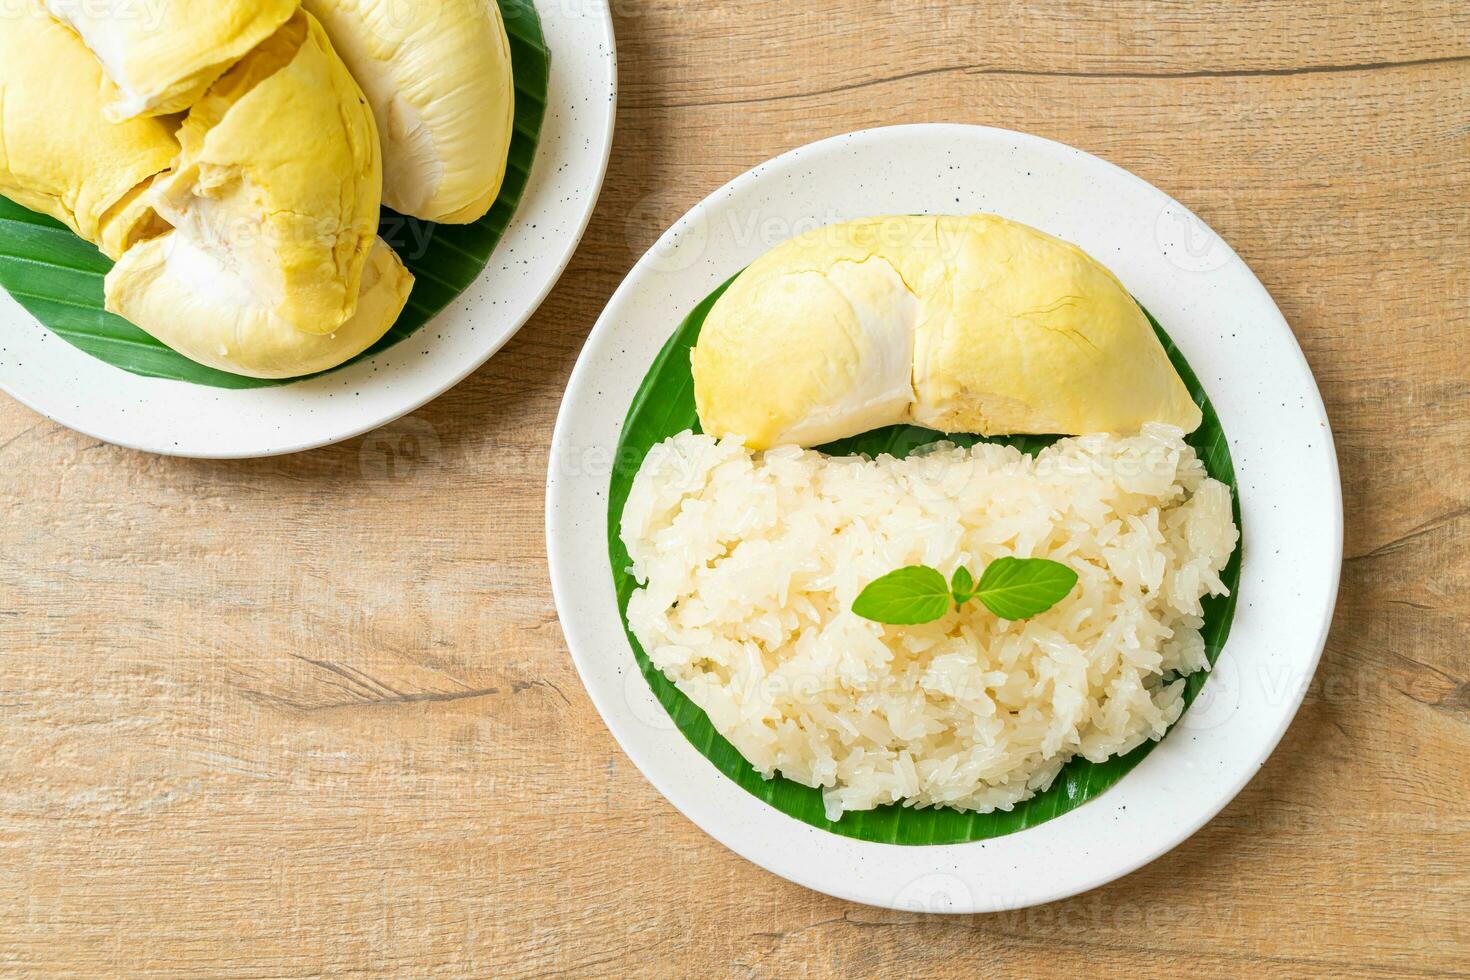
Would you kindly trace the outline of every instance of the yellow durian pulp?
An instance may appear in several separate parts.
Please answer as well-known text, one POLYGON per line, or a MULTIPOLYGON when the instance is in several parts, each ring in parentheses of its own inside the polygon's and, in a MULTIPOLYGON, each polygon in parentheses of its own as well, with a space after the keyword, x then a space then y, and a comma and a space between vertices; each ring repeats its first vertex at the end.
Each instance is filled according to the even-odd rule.
POLYGON ((108 77, 106 115, 112 122, 143 115, 161 115, 182 111, 195 103, 209 86, 244 55, 286 23, 300 4, 297 0, 43 0, 52 15, 72 28, 92 51, 108 77))
MULTIPOLYGON (((25 206, 56 216, 117 261, 105 282, 106 306, 189 358, 221 370, 262 378, 292 377, 324 370, 356 356, 386 333, 406 303, 414 278, 377 234, 382 180, 380 148, 371 108, 319 24, 292 2, 279 9, 272 3, 202 5, 166 0, 132 7, 134 14, 158 17, 157 34, 172 41, 152 43, 103 18, 74 22, 94 46, 46 13, 38 0, 25 0, 26 6, 0 30, 0 192, 25 206), (116 51, 206 48, 227 34, 209 53, 206 82, 165 104, 187 110, 185 116, 129 118, 114 124, 104 116, 104 99, 118 94, 103 75, 116 51)), ((81 18, 105 9, 108 0, 79 5, 47 0, 81 18)))
POLYGON ((180 154, 169 172, 156 182, 151 201, 161 217, 246 282, 279 319, 306 333, 331 334, 354 315, 363 268, 376 240, 381 194, 381 161, 373 117, 361 93, 317 22, 306 13, 300 13, 222 76, 192 108, 179 130, 180 154))
POLYGON ((107 278, 108 309, 132 321, 182 355, 210 367, 257 378, 288 378, 325 370, 356 356, 381 338, 402 312, 414 280, 389 245, 377 239, 360 281, 360 294, 353 317, 329 335, 299 331, 278 317, 233 273, 176 231, 132 247, 117 264, 107 278))
POLYGON ((73 33, 49 17, 36 3, 23 3, 0 27, 0 193, 25 207, 55 217, 114 259, 136 239, 152 232, 152 213, 145 200, 148 183, 168 166, 179 148, 170 125, 157 119, 139 119, 115 126, 102 117, 102 70, 73 33))
POLYGON ((385 204, 401 213, 434 222, 469 223, 481 218, 494 203, 504 178, 514 119, 514 90, 509 43, 497 2, 489 0, 304 0, 304 7, 320 20, 373 107, 383 148, 385 204))
POLYGON ((173 230, 127 250, 105 280, 106 309, 126 318, 183 355, 208 366, 251 377, 284 378, 320 372, 352 358, 382 337, 401 314, 414 281, 393 250, 376 235, 381 197, 381 158, 372 111, 319 24, 305 12, 300 12, 220 76, 192 106, 178 130, 179 152, 170 170, 156 180, 146 199, 173 230))
POLYGON ((987 435, 1133 433, 1147 422, 1163 422, 1193 432, 1202 416, 1137 303, 1111 272, 1075 246, 1018 223, 984 214, 963 217, 889 216, 819 228, 771 250, 742 272, 710 310, 691 358, 697 408, 703 430, 716 436, 739 435, 755 450, 781 444, 812 446, 887 425, 911 422, 944 431, 987 435))

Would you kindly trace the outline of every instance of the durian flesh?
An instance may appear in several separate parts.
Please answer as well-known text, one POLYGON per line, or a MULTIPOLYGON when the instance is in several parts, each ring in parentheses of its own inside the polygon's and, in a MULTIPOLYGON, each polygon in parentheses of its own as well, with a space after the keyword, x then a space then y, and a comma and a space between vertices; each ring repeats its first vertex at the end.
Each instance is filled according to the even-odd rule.
POLYGON ((378 238, 362 275, 355 315, 330 335, 297 330, 272 312, 239 275, 177 231, 130 248, 106 279, 107 307, 190 359, 221 370, 258 378, 288 378, 325 370, 354 357, 376 342, 399 317, 414 280, 390 247, 378 238))
MULTIPOLYGON (((236 61, 220 50, 221 71, 204 92, 194 92, 185 119, 136 118, 112 125, 103 116, 104 69, 73 32, 48 16, 36 0, 0 32, 0 194, 58 217, 119 261, 106 279, 106 305, 191 359, 235 373, 268 378, 299 376, 333 367, 369 347, 392 326, 404 305, 414 280, 390 248, 376 237, 381 190, 381 155, 371 109, 318 23, 301 11, 236 61)), ((164 32, 190 28, 188 0, 159 0, 143 7, 160 15, 164 32)), ((242 25, 270 4, 238 5, 242 25)))
POLYGON ((296 0, 43 0, 49 13, 75 30, 90 49, 110 79, 104 113, 113 122, 141 115, 163 115, 191 107, 214 81, 244 55, 280 28, 300 6, 296 0))
POLYGON ((1202 417, 1143 313, 1116 277, 1080 249, 1034 229, 990 214, 960 217, 892 216, 825 227, 790 240, 758 259, 739 276, 710 311, 691 357, 696 403, 703 430, 713 435, 740 435, 755 450, 781 444, 811 446, 892 424, 912 422, 942 431, 986 434, 1134 433, 1146 422, 1165 422, 1193 432, 1202 417))
POLYGON ((435 222, 468 223, 480 219, 494 203, 504 177, 514 118, 514 92, 509 44, 497 2, 487 0, 304 0, 304 7, 322 22, 335 46, 368 97, 374 111, 383 148, 385 204, 401 213, 435 222))
POLYGON ((95 60, 73 33, 52 19, 35 3, 22 5, 0 30, 0 193, 25 207, 52 215, 114 259, 151 228, 152 213, 145 200, 151 179, 168 167, 179 147, 170 127, 157 119, 141 119, 111 126, 102 119, 102 72, 95 60))
POLYGON ((363 270, 376 238, 381 196, 381 161, 373 118, 358 88, 315 20, 300 13, 222 76, 193 107, 179 130, 180 152, 171 170, 157 181, 150 200, 160 216, 249 287, 280 320, 303 332, 325 335, 334 333, 354 315, 363 270))
POLYGON ((106 306, 184 355, 208 366, 252 377, 283 378, 314 373, 338 365, 369 347, 393 325, 406 301, 414 280, 391 249, 377 237, 381 182, 379 147, 370 108, 317 21, 302 11, 222 75, 191 108, 179 130, 180 151, 170 171, 157 180, 148 197, 153 207, 175 230, 131 248, 106 279, 106 306))

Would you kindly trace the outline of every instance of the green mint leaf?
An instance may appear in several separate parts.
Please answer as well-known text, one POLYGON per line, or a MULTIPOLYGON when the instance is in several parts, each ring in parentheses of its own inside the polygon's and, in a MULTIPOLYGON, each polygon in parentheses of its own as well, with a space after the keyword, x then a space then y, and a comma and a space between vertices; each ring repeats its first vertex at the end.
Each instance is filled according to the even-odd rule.
POLYGON ((992 562, 986 567, 974 592, 975 596, 996 616, 1008 620, 1026 619, 1046 611, 1069 594, 1078 581, 1077 573, 1065 565, 1046 559, 1023 559, 1004 557, 992 562))
POLYGON ((950 586, 953 599, 957 606, 961 606, 974 597, 974 584, 972 575, 966 567, 960 566, 954 572, 950 586))
POLYGON ((921 564, 897 569, 869 583, 854 601, 852 609, 855 614, 872 621, 892 625, 915 625, 931 622, 944 616, 949 609, 952 596, 944 576, 936 569, 921 564))

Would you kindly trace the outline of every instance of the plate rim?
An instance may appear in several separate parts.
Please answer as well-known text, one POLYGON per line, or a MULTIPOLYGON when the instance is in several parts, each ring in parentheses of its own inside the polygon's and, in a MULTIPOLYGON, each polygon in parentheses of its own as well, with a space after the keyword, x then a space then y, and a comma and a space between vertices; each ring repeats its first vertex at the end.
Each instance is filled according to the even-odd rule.
MULTIPOLYGON (((598 320, 569 379, 556 422, 548 466, 546 512, 548 561, 553 593, 571 657, 591 700, 625 754, 667 801, 710 836, 743 857, 785 879, 840 898, 880 907, 909 910, 913 907, 865 889, 814 876, 801 860, 776 863, 744 841, 710 826, 695 814, 686 793, 663 770, 655 769, 619 727, 623 720, 605 704, 606 694, 590 675, 589 646, 580 644, 582 609, 568 601, 568 570, 558 556, 566 507, 559 507, 584 477, 562 478, 575 398, 588 384, 593 341, 610 332, 615 314, 658 259, 697 218, 770 172, 837 145, 900 138, 918 131, 962 133, 1032 145, 1049 152, 1077 155, 1115 179, 1122 177, 1157 200, 1166 211, 1170 206, 1208 230, 1208 226, 1159 188, 1109 161, 1058 141, 1012 130, 955 123, 926 123, 876 127, 833 136, 789 150, 752 168, 713 191, 673 224, 635 265, 616 290, 598 320)), ((1274 751, 1296 715, 1325 647, 1340 584, 1343 542, 1343 513, 1340 475, 1330 425, 1314 375, 1284 317, 1255 274, 1242 260, 1238 263, 1254 293, 1253 301, 1271 310, 1294 355, 1291 367, 1305 380, 1303 409, 1320 425, 1326 467, 1329 540, 1319 553, 1329 567, 1320 619, 1302 665, 1303 677, 1274 708, 1274 722, 1258 734, 1260 749, 1253 764, 1243 767, 1228 787, 1212 790, 1212 800, 1191 819, 1100 871, 984 904, 964 895, 946 907, 929 910, 963 914, 1021 908, 1069 897, 1122 877, 1162 856, 1198 831, 1235 798, 1274 751)), ((1068 814, 1004 838, 948 845, 892 845, 838 838, 859 849, 913 856, 915 851, 952 851, 985 846, 1055 829, 1107 798, 1107 793, 1068 814)), ((806 835, 834 836, 782 814, 736 787, 754 805, 776 815, 795 841, 806 835)), ((1233 430, 1230 417, 1221 413, 1227 437, 1233 430)), ((607 409, 621 421, 626 405, 607 409)), ((1224 659, 1237 639, 1234 635, 1220 655, 1224 659)), ((1134 769, 1117 786, 1122 787, 1139 771, 1134 769)), ((1237 449, 1232 445, 1237 467, 1242 465, 1237 449)), ((637 670, 630 651, 627 664, 637 670)), ((673 737, 683 740, 683 734, 673 729, 673 737)))
MULTIPOLYGON (((218 450, 170 446, 131 434, 105 431, 89 421, 17 390, 0 372, 0 392, 37 415, 87 437, 126 449, 167 457, 221 460, 260 459, 296 454, 341 443, 384 427, 424 407, 464 381, 506 346, 533 317, 560 282, 575 255, 596 212, 610 164, 620 95, 616 33, 610 5, 601 4, 580 13, 595 13, 608 48, 603 67, 609 82, 607 101, 600 119, 600 131, 605 134, 583 208, 553 261, 543 267, 552 271, 500 337, 412 396, 332 432, 264 447, 227 448, 218 450)), ((566 9, 552 0, 533 0, 544 25, 549 11, 563 16, 566 9)), ((132 375, 137 380, 148 384, 193 386, 186 382, 132 375)), ((540 141, 532 165, 533 180, 538 164, 545 168, 545 140, 540 141)), ((525 222, 531 213, 518 208, 510 223, 512 228, 525 222)), ((426 331, 448 311, 442 311, 415 332, 426 331)), ((369 364, 401 345, 397 345, 359 363, 369 364)), ((556 72, 557 51, 550 49, 550 72, 556 72)), ((467 289, 489 274, 489 262, 467 289)), ((224 398, 237 393, 227 389, 209 389, 224 398)), ((253 391, 290 392, 290 385, 253 391)), ((16 304, 20 316, 34 321, 35 317, 16 304)), ((93 359, 83 351, 75 350, 78 356, 93 359)))

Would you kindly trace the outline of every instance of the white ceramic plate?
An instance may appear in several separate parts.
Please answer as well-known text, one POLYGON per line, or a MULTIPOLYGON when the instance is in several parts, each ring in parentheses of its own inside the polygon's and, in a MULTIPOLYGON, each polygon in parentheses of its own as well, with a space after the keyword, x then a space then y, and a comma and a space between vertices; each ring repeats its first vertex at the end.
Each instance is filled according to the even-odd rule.
POLYGON ((502 347, 536 310, 564 270, 590 218, 602 184, 612 143, 616 104, 617 68, 612 21, 606 4, 536 0, 551 61, 547 110, 529 182, 512 222, 479 278, 445 311, 410 338, 376 356, 318 378, 277 387, 235 391, 136 376, 107 365, 54 336, 0 289, 0 389, 46 417, 99 439, 132 448, 172 455, 224 458, 276 455, 327 445, 367 432, 416 409, 458 383, 502 347))
POLYGON ((690 819, 737 853, 792 881, 847 899, 891 908, 961 912, 1013 909, 1066 897, 1124 875, 1176 846, 1216 814, 1264 763, 1295 713, 1320 656, 1336 595, 1341 558, 1341 497, 1334 451, 1319 392, 1291 332, 1263 287, 1235 253, 1186 209, 1135 176, 1079 150, 1028 135, 980 127, 928 124, 865 131, 808 145, 748 172, 710 196, 676 224, 630 273, 596 325, 571 378, 554 437, 548 485, 548 548, 557 607, 581 679, 612 732, 648 779, 690 819), (869 843, 827 833, 773 810, 718 772, 675 728, 644 682, 621 629, 605 545, 609 465, 630 401, 656 354, 686 314, 720 283, 778 242, 815 226, 883 213, 962 213, 995 211, 1076 243, 1111 267, 1168 331, 1205 385, 1227 432, 1241 491, 1245 544, 1239 600, 1230 639, 1200 697, 1165 741, 1117 785, 1090 803, 1031 829, 984 842, 921 847, 869 843))

